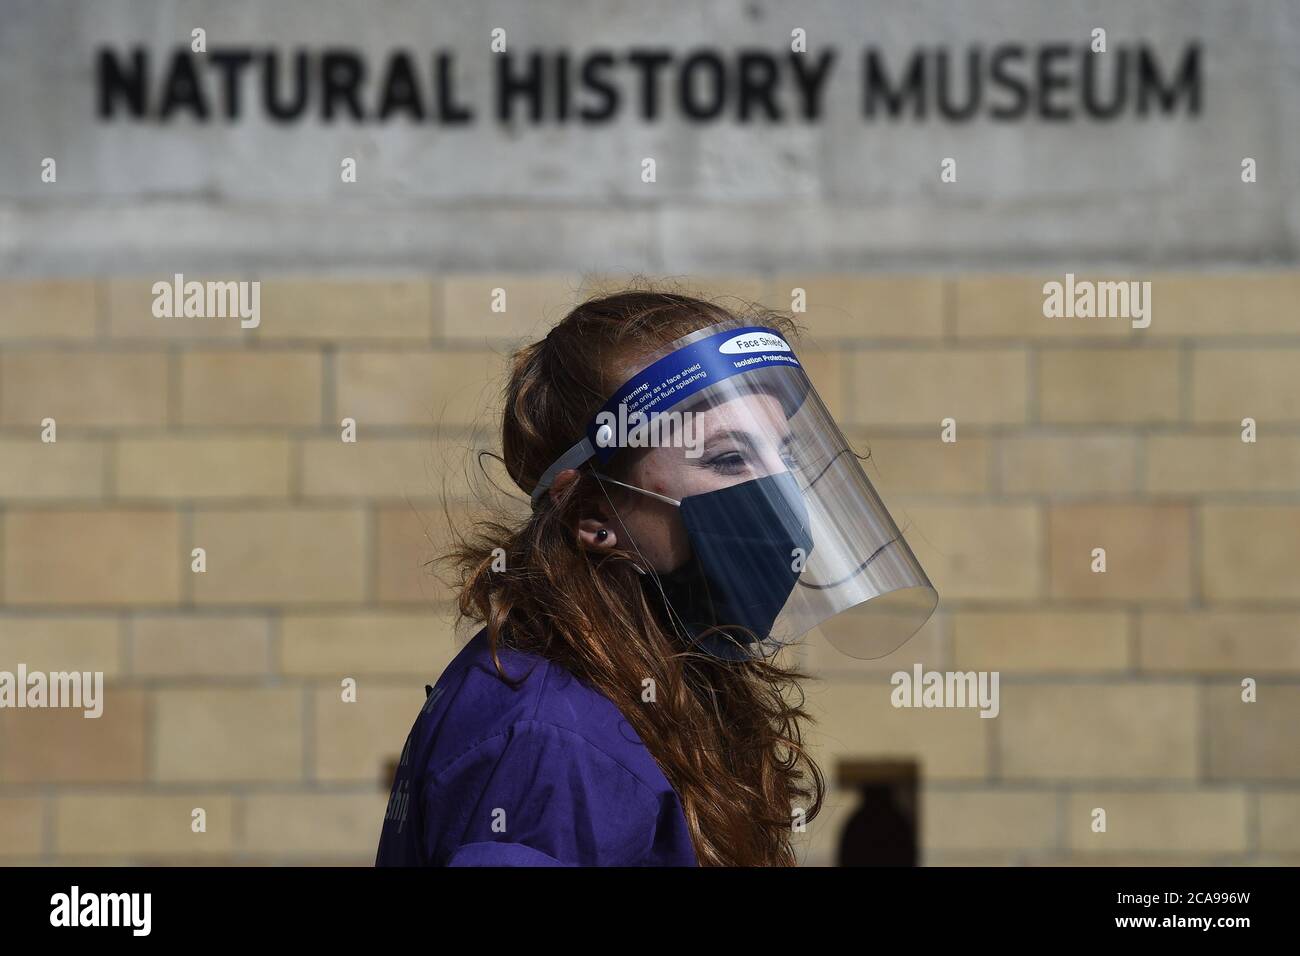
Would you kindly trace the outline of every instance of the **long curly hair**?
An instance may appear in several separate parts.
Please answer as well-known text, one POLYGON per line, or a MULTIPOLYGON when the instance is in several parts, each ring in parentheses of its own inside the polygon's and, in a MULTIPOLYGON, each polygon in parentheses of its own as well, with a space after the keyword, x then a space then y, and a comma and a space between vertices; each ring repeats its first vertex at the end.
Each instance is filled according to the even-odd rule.
MULTIPOLYGON (((607 696, 632 725, 680 797, 700 866, 796 865, 791 839, 794 818, 814 819, 827 792, 823 774, 803 744, 800 723, 809 719, 800 682, 811 676, 775 658, 722 661, 688 648, 645 595, 636 551, 587 549, 576 532, 584 501, 604 492, 585 468, 577 478, 525 516, 480 516, 466 534, 452 524, 450 553, 460 617, 486 626, 494 662, 505 680, 497 650, 502 643, 550 659, 607 696), (647 677, 655 688, 653 704, 642 700, 647 677)), ((545 337, 514 352, 504 396, 501 457, 516 486, 530 494, 546 468, 576 440, 613 390, 673 340, 715 323, 764 324, 791 336, 798 330, 790 315, 748 304, 741 315, 711 301, 672 292, 630 289, 579 303, 545 337)))

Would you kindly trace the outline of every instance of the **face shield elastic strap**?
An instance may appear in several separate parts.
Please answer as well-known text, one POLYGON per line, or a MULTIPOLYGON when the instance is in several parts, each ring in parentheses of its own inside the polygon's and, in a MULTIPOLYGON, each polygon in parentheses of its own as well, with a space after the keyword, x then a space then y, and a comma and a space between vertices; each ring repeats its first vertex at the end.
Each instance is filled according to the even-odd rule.
MULTIPOLYGON (((689 629, 673 607, 667 596, 660 576, 641 553, 635 541, 631 539, 630 544, 640 560, 645 564, 645 568, 638 565, 632 565, 639 574, 652 578, 668 615, 669 622, 680 639, 689 647, 692 642, 689 629)), ((602 484, 601 490, 610 508, 618 519, 617 510, 603 486, 604 480, 651 496, 680 507, 679 501, 616 480, 593 469, 592 473, 602 484)))
POLYGON ((594 449, 589 439, 584 437, 560 456, 544 471, 530 497, 533 509, 537 508, 540 501, 553 484, 557 475, 563 471, 575 468, 594 457, 594 449))
POLYGON ((593 469, 592 474, 599 479, 640 493, 680 508, 682 501, 657 493, 617 480, 593 469))

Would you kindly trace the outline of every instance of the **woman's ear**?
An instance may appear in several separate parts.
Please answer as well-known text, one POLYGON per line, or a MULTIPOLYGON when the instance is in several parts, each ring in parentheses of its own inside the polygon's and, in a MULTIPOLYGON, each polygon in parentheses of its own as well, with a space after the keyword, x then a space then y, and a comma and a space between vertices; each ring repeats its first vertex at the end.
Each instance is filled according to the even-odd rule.
MULTIPOLYGON (((612 523, 608 518, 603 507, 596 503, 592 512, 588 515, 581 518, 578 523, 578 534, 580 542, 587 548, 603 550, 615 548, 618 539, 612 523)), ((556 475, 549 492, 553 497, 563 492, 578 476, 577 469, 565 469, 556 475)))
POLYGON ((553 499, 558 497, 569 484, 577 478, 578 473, 576 469, 571 468, 563 470, 556 474, 548 491, 548 493, 553 499))
POLYGON ((612 523, 602 516, 580 518, 578 525, 578 531, 579 539, 585 547, 604 550, 614 548, 617 544, 617 535, 612 527, 612 523))

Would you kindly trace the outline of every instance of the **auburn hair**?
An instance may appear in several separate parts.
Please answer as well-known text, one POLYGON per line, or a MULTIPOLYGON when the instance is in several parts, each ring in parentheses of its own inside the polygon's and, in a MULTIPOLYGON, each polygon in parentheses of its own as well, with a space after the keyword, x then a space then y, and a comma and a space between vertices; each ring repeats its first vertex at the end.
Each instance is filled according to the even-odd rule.
MULTIPOLYGON (((453 567, 459 617, 485 625, 496 668, 507 681, 497 650, 503 643, 555 662, 611 699, 640 737, 680 797, 699 865, 796 865, 791 838, 795 818, 812 820, 822 808, 826 788, 822 773, 802 742, 801 721, 810 721, 800 683, 811 676, 775 658, 723 661, 687 647, 645 595, 636 551, 587 549, 576 530, 585 501, 603 496, 596 479, 581 467, 576 481, 540 499, 536 510, 481 515, 463 532, 447 511, 452 545, 444 560, 453 567), (642 701, 647 678, 653 679, 654 701, 642 701)), ((530 494, 546 468, 576 441, 613 390, 677 338, 714 324, 762 324, 791 337, 798 329, 790 315, 748 304, 739 314, 715 302, 675 292, 630 288, 577 304, 544 338, 513 353, 504 394, 501 446, 503 464, 519 490, 530 494)), ((609 464, 618 473, 618 455, 609 464)))

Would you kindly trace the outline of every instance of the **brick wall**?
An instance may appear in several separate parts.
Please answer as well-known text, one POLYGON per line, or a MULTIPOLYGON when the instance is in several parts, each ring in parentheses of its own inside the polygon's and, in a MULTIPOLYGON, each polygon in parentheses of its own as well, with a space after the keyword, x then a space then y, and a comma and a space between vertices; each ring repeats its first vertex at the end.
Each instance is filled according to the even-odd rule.
MULTIPOLYGON (((455 650, 447 590, 421 566, 439 544, 438 492, 467 496, 465 449, 489 431, 508 347, 557 321, 575 298, 614 279, 474 275, 343 278, 263 277, 262 325, 245 331, 235 319, 153 319, 149 277, 0 283, 0 669, 103 670, 110 685, 102 719, 59 709, 0 713, 0 862, 371 862, 387 797, 383 776, 434 679, 455 650), (507 313, 488 310, 493 287, 507 289, 507 313), (341 418, 357 420, 358 443, 340 441, 341 418), (43 418, 57 420, 57 444, 39 440, 43 418), (358 680, 358 702, 341 701, 342 678, 358 680), (206 809, 207 833, 191 833, 192 808, 206 809), (207 572, 189 570, 194 547, 206 548, 207 572)), ((921 761, 923 858, 930 863, 1300 863, 1300 358, 1300 274, 1152 275, 1155 318, 1144 331, 1121 319, 1043 319, 1041 276, 718 276, 691 288, 790 306, 789 289, 807 289, 809 338, 799 352, 846 431, 872 448, 869 472, 942 595, 939 612, 918 636, 886 660, 862 663, 838 655, 814 634, 799 650, 819 679, 809 686, 816 753, 830 775, 839 757, 912 757, 921 761), (919 661, 927 668, 1000 671, 1001 715, 990 721, 969 710, 894 710, 887 675, 919 661), (1240 702, 1241 678, 1259 680, 1258 703, 1240 702), (1089 571, 1093 547, 1108 550, 1107 574, 1089 571), (1090 832, 1092 808, 1107 808, 1108 832, 1090 832), (1242 443, 1240 420, 1257 419, 1259 442, 1242 443), (939 441, 942 418, 957 419, 957 443, 939 441)), ((827 862, 854 797, 837 789, 806 840, 807 861, 827 862)), ((825 627, 854 627, 848 614, 825 627)))

